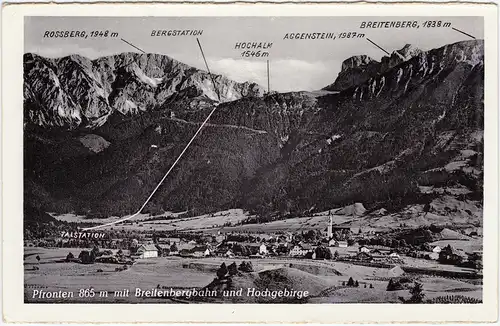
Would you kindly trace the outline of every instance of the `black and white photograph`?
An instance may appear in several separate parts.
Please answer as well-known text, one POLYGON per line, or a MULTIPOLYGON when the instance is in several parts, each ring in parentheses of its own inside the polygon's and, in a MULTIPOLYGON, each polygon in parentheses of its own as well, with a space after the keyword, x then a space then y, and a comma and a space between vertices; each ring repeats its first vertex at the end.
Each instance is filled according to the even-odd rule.
POLYGON ((483 248, 485 160, 485 24, 482 16, 390 16, 218 16, 135 17, 59 16, 24 16, 23 87, 23 258, 24 304, 327 304, 483 304, 483 248))

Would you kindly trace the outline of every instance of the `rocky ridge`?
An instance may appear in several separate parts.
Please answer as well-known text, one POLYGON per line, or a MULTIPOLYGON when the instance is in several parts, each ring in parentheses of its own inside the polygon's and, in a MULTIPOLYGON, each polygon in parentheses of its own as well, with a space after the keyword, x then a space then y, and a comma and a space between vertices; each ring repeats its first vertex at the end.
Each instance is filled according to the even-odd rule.
MULTIPOLYGON (((193 100, 213 102, 218 100, 217 94, 208 73, 181 63, 165 55, 151 54, 124 53, 92 60, 76 55, 53 59, 29 53, 24 55, 24 104, 26 121, 45 127, 59 127, 73 129, 80 127, 94 128, 103 125, 111 114, 119 112, 125 115, 132 115, 160 106, 173 96, 193 100)), ((248 96, 261 96, 264 90, 254 83, 238 83, 217 74, 214 78, 222 102, 232 101, 248 96)))
POLYGON ((393 51, 390 56, 382 56, 381 63, 365 55, 359 55, 348 58, 342 64, 342 68, 337 78, 334 83, 324 88, 324 90, 335 91, 341 91, 364 82, 371 77, 378 74, 381 74, 395 66, 416 56, 423 52, 409 44, 406 44, 402 49, 393 51))

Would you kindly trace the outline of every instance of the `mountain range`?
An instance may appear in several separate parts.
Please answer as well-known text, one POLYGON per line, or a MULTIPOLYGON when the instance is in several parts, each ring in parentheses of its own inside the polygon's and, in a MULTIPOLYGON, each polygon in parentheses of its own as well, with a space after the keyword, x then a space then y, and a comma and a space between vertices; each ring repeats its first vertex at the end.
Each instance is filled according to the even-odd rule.
MULTIPOLYGON (((175 97, 182 96, 210 102, 219 99, 208 73, 186 65, 167 56, 156 54, 144 55, 133 53, 127 53, 90 60, 77 54, 56 59, 44 58, 35 54, 24 54, 24 105, 26 122, 46 127, 54 126, 72 129, 79 127, 88 127, 93 128, 103 125, 113 113, 118 112, 124 115, 134 115, 158 106, 164 106, 175 97)), ((262 90, 256 83, 238 83, 217 74, 214 79, 222 102, 236 100, 246 96, 262 96, 262 90)))
POLYGON ((450 205, 444 205, 433 213, 444 217, 460 214, 468 221, 482 218, 484 101, 484 43, 480 40, 458 42, 428 51, 422 51, 408 45, 378 62, 364 55, 348 58, 336 79, 321 92, 264 93, 261 87, 253 83, 238 83, 221 76, 215 76, 215 89, 208 74, 162 55, 127 53, 91 60, 78 56, 51 59, 32 54, 24 54, 24 177, 25 204, 37 210, 61 213, 68 212, 91 216, 125 215, 136 211, 176 158, 218 100, 216 89, 220 95, 221 102, 209 122, 144 210, 151 213, 188 210, 191 215, 238 207, 254 212, 264 219, 270 216, 294 216, 360 202, 370 211, 383 208, 393 212, 412 205, 434 207, 432 203, 449 199, 450 205))

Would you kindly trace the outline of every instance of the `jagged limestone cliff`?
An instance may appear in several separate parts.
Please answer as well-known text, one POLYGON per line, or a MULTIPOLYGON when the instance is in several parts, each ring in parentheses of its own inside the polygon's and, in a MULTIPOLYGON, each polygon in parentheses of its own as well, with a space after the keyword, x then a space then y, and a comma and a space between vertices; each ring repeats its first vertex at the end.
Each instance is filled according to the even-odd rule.
POLYGON ((103 125, 109 116, 117 111, 128 116, 150 110, 162 104, 174 95, 183 94, 184 98, 218 101, 217 90, 220 94, 221 102, 233 101, 243 97, 261 96, 264 90, 254 83, 238 83, 219 75, 213 77, 217 86, 212 85, 212 81, 208 73, 186 65, 165 55, 125 53, 93 60, 76 55, 55 59, 44 58, 34 54, 24 54, 24 97, 25 117, 31 123, 46 127, 51 126, 73 129, 77 127, 88 127, 92 128, 103 125))

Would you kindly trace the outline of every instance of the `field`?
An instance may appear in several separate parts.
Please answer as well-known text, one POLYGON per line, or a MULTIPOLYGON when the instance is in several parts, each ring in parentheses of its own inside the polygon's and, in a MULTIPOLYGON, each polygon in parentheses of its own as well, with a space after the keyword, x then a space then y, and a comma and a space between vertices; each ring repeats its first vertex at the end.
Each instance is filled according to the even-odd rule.
MULTIPOLYGON (((173 301, 167 298, 136 298, 133 293, 136 289, 149 290, 160 286, 168 288, 182 289, 201 288, 214 281, 215 272, 222 262, 229 264, 233 262, 242 263, 242 259, 230 259, 216 257, 199 259, 174 257, 145 259, 139 260, 126 271, 114 271, 118 265, 97 263, 89 265, 60 262, 70 251, 77 255, 81 249, 25 248, 25 298, 27 302, 93 302, 115 302, 132 303, 163 302, 168 303, 173 301), (67 299, 45 299, 33 298, 34 290, 53 291, 69 291, 74 293, 74 297, 67 299), (78 298, 79 290, 93 288, 98 295, 93 298, 78 298), (113 292, 130 289, 130 297, 115 297, 113 292), (99 297, 100 291, 107 291, 108 296, 99 297), (38 254, 40 262, 35 259, 38 254)), ((309 302, 313 303, 340 302, 399 302, 398 296, 409 297, 408 290, 386 291, 388 280, 393 276, 389 269, 361 266, 343 262, 319 261, 287 258, 271 259, 252 259, 254 272, 236 279, 234 283, 249 287, 266 285, 277 287, 286 285, 289 289, 307 288, 311 290, 309 302), (342 284, 348 281, 350 276, 361 285, 356 288, 346 287, 342 284), (279 278, 287 280, 282 284, 278 282, 279 278)), ((422 275, 411 275, 423 283, 425 295, 427 299, 448 295, 461 295, 481 299, 482 295, 481 285, 474 281, 422 275)))
POLYGON ((439 246, 442 248, 448 244, 457 249, 468 253, 471 253, 475 251, 479 251, 482 250, 482 239, 478 239, 475 238, 468 240, 441 240, 430 243, 431 246, 439 246))
MULTIPOLYGON (((183 259, 159 259, 142 260, 127 270, 116 272, 115 268, 120 265, 97 263, 89 265, 74 263, 55 262, 66 257, 68 252, 78 253, 81 249, 73 249, 67 248, 59 249, 29 248, 24 252, 31 255, 25 259, 25 294, 28 298, 33 295, 33 290, 42 287, 48 291, 73 291, 76 297, 80 289, 94 288, 96 292, 101 291, 113 292, 125 289, 132 291, 136 288, 148 289, 154 288, 159 284, 164 284, 174 287, 200 287, 209 283, 213 279, 214 274, 194 268, 186 269, 182 267, 183 259), (35 255, 40 255, 40 263, 36 262, 35 255), (40 270, 32 270, 35 265, 40 270), (96 272, 99 268, 104 272, 96 272)), ((87 299, 74 298, 74 301, 91 302, 136 302, 141 300, 132 296, 124 299, 112 297, 91 300, 87 299)), ((32 300, 36 302, 37 298, 32 300)))
MULTIPOLYGON (((184 212, 166 212, 160 215, 139 214, 124 222, 104 227, 104 229, 143 231, 147 230, 166 231, 203 231, 207 233, 224 232, 264 233, 268 234, 274 232, 298 232, 312 230, 326 230, 329 219, 330 211, 326 211, 312 214, 310 216, 291 218, 264 223, 248 224, 241 223, 254 216, 241 209, 231 209, 193 217, 183 217, 184 212)), ((388 213, 382 210, 369 213, 364 209, 363 205, 359 203, 344 207, 331 210, 334 225, 348 224, 353 232, 357 233, 360 228, 365 232, 387 232, 399 227, 403 224, 407 227, 418 227, 423 225, 438 224, 446 224, 458 226, 462 229, 482 233, 481 227, 477 225, 478 219, 477 208, 471 203, 463 207, 451 199, 444 200, 435 200, 432 204, 437 213, 427 213, 423 211, 423 205, 417 205, 409 206, 399 213, 388 213), (445 204, 460 210, 451 215, 444 213, 445 204), (462 211, 466 208, 475 213, 472 217, 462 211)), ((51 214, 57 220, 69 222, 89 222, 102 224, 119 221, 130 216, 103 218, 105 219, 91 218, 70 214, 57 215, 51 214)), ((451 239, 458 240, 461 236, 451 239)), ((459 232, 449 231, 459 235, 459 232)))
MULTIPOLYGON (((317 230, 322 230, 327 228, 329 217, 325 215, 295 218, 280 220, 266 223, 254 224, 249 224, 238 226, 224 228, 224 231, 229 232, 243 232, 258 233, 263 232, 267 233, 280 232, 296 232, 307 231, 312 229, 317 230)), ((339 215, 334 215, 333 220, 335 224, 349 222, 352 218, 339 215)))
MULTIPOLYGON (((104 229, 131 230, 137 230, 154 229, 157 231, 171 231, 175 230, 182 231, 212 229, 221 229, 226 223, 236 224, 249 218, 250 214, 240 209, 232 209, 224 211, 192 217, 179 217, 184 212, 178 213, 174 213, 168 212, 161 215, 157 215, 151 216, 147 214, 139 214, 122 223, 105 227, 104 229)), ((119 217, 113 217, 102 219, 90 219, 83 216, 79 216, 72 214, 52 215, 58 220, 68 222, 88 222, 104 224, 117 221, 128 217, 129 216, 119 217)))
MULTIPOLYGON (((224 211, 192 217, 180 217, 180 213, 167 213, 160 215, 151 216, 147 214, 140 214, 123 223, 104 227, 103 229, 128 230, 144 230, 153 229, 157 231, 216 231, 233 232, 270 233, 279 231, 286 232, 292 232, 322 229, 326 229, 329 220, 328 211, 312 215, 314 216, 287 219, 265 223, 255 224, 249 224, 234 226, 227 226, 237 224, 248 219, 251 215, 241 209, 233 209, 224 211)), ((128 217, 112 217, 104 219, 91 219, 71 214, 64 214, 62 215, 51 215, 55 218, 61 221, 72 222, 88 222, 105 224, 128 217)), ((340 224, 353 221, 353 217, 342 215, 333 215, 333 223, 340 224)))

